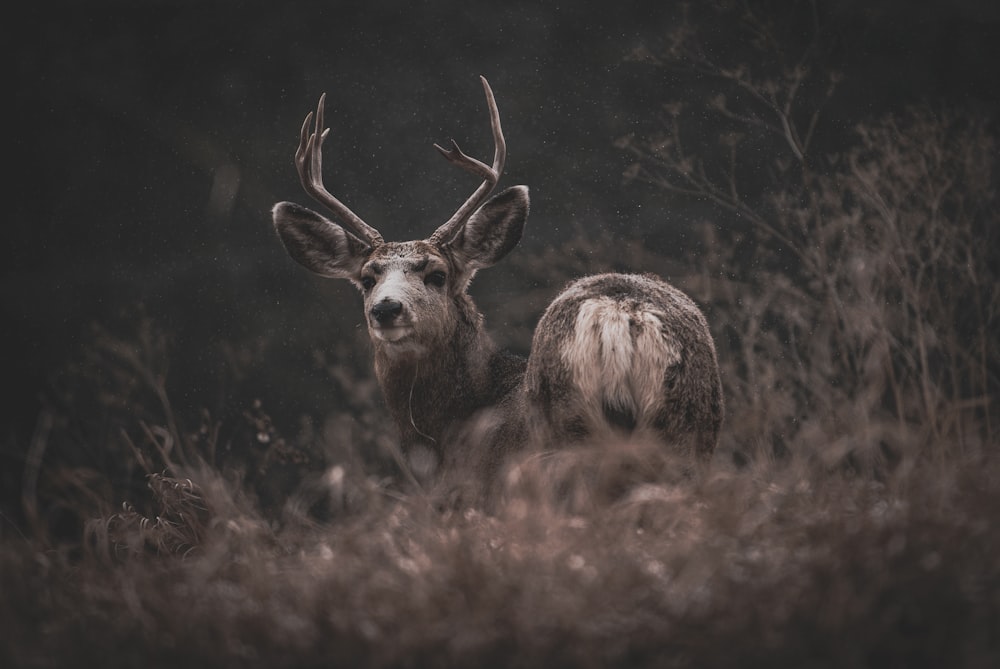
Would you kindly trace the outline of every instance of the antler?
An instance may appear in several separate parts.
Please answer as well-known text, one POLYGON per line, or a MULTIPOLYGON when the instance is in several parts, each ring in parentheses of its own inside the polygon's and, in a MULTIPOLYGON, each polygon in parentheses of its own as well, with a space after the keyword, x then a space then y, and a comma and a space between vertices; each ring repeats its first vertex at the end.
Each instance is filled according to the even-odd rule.
POLYGON ((319 100, 315 116, 315 125, 310 133, 313 117, 312 111, 306 116, 300 132, 300 142, 295 154, 295 163, 303 187, 307 193, 334 213, 339 223, 374 248, 384 243, 382 236, 377 230, 368 225, 345 205, 326 190, 322 180, 322 145, 329 132, 329 128, 322 130, 325 104, 325 92, 319 100))
POLYGON ((456 142, 452 140, 452 149, 446 149, 436 144, 434 146, 448 161, 485 179, 478 188, 447 222, 435 231, 428 241, 439 244, 450 241, 458 232, 468 219, 486 199, 496 185, 503 170, 506 154, 506 146, 501 127, 498 108, 492 90, 485 77, 480 76, 485 93, 489 109, 495 145, 495 151, 492 168, 480 161, 463 153, 456 142))

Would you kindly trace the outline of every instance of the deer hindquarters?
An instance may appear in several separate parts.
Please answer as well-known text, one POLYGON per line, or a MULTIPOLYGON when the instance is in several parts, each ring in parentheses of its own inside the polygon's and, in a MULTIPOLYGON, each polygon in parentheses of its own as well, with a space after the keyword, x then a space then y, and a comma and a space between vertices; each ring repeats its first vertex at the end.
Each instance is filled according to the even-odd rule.
POLYGON ((540 412, 540 421, 546 428, 545 438, 558 442, 608 438, 634 434, 663 441, 672 448, 706 458, 714 449, 723 414, 722 395, 714 345, 702 312, 686 295, 653 275, 602 274, 573 281, 549 306, 537 327, 527 369, 526 392, 529 405, 540 412))

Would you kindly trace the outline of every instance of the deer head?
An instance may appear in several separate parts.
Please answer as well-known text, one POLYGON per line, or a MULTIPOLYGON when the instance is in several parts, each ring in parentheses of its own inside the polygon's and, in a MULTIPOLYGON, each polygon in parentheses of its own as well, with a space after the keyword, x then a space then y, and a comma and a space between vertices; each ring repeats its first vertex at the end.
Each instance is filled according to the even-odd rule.
POLYGON ((482 183, 445 223, 426 239, 403 242, 384 242, 382 235, 326 190, 323 184, 321 148, 330 130, 323 128, 325 95, 320 98, 316 112, 306 115, 294 161, 304 189, 333 214, 333 221, 307 208, 285 201, 273 207, 273 222, 281 240, 291 257, 319 276, 348 279, 362 292, 368 329, 377 352, 392 358, 427 355, 452 340, 463 323, 478 328, 480 317, 466 291, 476 271, 491 266, 505 256, 520 240, 529 208, 528 188, 518 185, 488 199, 502 173, 506 152, 497 105, 487 80, 481 77, 488 105, 495 146, 492 167, 465 154, 453 140, 451 149, 434 146, 449 162, 482 178, 482 183))

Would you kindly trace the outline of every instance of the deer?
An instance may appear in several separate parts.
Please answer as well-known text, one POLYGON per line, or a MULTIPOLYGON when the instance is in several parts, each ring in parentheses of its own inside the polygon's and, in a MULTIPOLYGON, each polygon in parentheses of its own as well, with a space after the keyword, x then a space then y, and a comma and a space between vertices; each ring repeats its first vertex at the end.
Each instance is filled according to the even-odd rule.
POLYGON ((529 210, 529 188, 518 184, 491 197, 506 164, 506 145, 494 92, 482 76, 495 148, 491 166, 465 154, 453 139, 449 148, 433 145, 449 163, 480 178, 482 182, 452 216, 425 239, 390 243, 325 188, 322 175, 322 146, 330 131, 324 127, 325 93, 302 124, 294 162, 304 191, 330 211, 335 221, 298 204, 282 201, 271 209, 275 231, 291 258, 318 276, 351 281, 362 295, 376 378, 400 437, 399 451, 424 480, 475 455, 474 469, 486 483, 495 478, 508 457, 530 444, 552 446, 636 437, 649 439, 695 463, 707 463, 716 447, 724 410, 722 388, 714 343, 703 313, 687 295, 653 274, 603 273, 576 279, 559 292, 538 320, 527 358, 499 348, 485 328, 485 320, 467 290, 476 273, 499 262, 521 241, 529 210))

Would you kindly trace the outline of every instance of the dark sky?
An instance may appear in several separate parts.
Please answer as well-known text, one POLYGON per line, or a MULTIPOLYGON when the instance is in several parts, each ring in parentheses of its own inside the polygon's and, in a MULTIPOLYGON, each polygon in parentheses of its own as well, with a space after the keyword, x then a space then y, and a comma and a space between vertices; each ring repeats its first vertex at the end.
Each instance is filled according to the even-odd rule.
MULTIPOLYGON (((492 147, 478 75, 487 75, 497 95, 510 148, 505 183, 532 186, 532 212, 524 244, 538 249, 577 227, 650 238, 695 216, 689 205, 643 187, 623 185, 621 175, 629 160, 613 143, 616 136, 649 128, 661 103, 671 97, 653 71, 625 59, 639 45, 655 48, 680 15, 679 2, 612 3, 332 2, 323 3, 135 2, 81 2, 79 8, 57 10, 42 2, 6 29, 13 33, 13 116, 5 140, 12 180, 0 301, 4 327, 5 443, 30 433, 47 380, 73 355, 88 322, 116 317, 121 310, 140 302, 194 351, 199 340, 249 336, 255 328, 281 328, 283 310, 318 306, 316 282, 287 259, 270 229, 269 206, 282 199, 308 204, 298 185, 291 160, 301 119, 325 90, 330 134, 325 163, 327 186, 390 239, 427 236, 476 186, 442 160, 430 147, 454 137, 468 152, 486 157, 492 147)), ((950 2, 817 2, 840 46, 835 55, 847 76, 838 112, 844 124, 915 102, 997 110, 1000 6, 991 0, 950 2)), ((738 25, 712 25, 715 37, 736 36, 738 25)))

